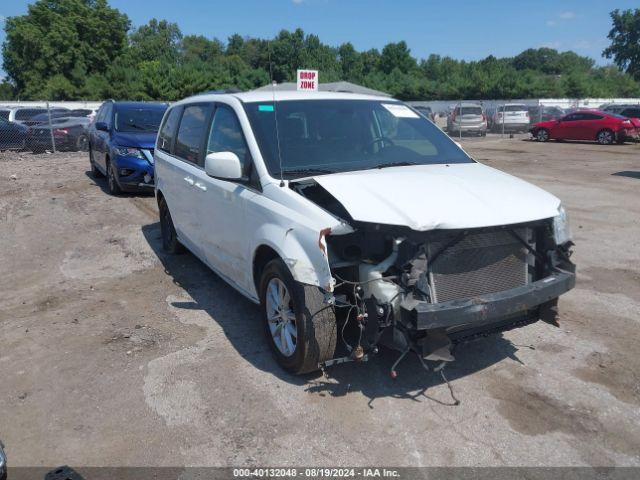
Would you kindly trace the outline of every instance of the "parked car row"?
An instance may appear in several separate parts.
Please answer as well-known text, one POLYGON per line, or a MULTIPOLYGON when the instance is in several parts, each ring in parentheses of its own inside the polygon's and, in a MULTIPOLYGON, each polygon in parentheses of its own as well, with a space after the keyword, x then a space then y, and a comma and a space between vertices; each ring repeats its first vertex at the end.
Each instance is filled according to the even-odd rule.
POLYGON ((95 113, 92 109, 70 109, 59 107, 49 109, 38 107, 1 107, 0 112, 0 149, 29 149, 36 153, 54 149, 61 150, 86 150, 88 142, 88 134, 87 129, 90 124, 95 113))

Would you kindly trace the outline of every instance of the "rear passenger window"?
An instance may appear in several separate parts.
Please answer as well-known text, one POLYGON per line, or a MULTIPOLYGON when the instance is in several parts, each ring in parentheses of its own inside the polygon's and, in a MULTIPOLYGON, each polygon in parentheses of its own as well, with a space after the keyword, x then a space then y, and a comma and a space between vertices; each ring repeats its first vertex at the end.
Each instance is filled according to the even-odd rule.
POLYGON ((175 137, 176 131, 180 119, 181 107, 175 107, 166 115, 164 122, 160 130, 158 138, 158 148, 168 153, 170 153, 171 146, 175 137))
POLYGON ((201 151, 207 128, 207 118, 212 107, 209 105, 192 105, 184 108, 178 131, 174 150, 174 154, 182 158, 187 161, 195 164, 199 163, 201 151))
POLYGON ((241 161, 243 169, 243 173, 247 174, 251 161, 250 155, 242 129, 235 113, 230 108, 221 106, 216 109, 212 124, 207 147, 207 153, 229 151, 235 153, 241 161))

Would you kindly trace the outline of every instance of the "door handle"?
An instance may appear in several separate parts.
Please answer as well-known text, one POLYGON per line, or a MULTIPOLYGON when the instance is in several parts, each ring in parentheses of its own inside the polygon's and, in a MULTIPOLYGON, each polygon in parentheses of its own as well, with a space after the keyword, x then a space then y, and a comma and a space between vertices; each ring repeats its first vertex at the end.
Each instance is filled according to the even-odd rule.
POLYGON ((206 191, 207 189, 206 185, 202 184, 204 183, 196 182, 194 186, 203 191, 206 191))
POLYGON ((185 177, 184 180, 186 182, 190 185, 193 186, 195 182, 194 181, 191 177, 185 177))

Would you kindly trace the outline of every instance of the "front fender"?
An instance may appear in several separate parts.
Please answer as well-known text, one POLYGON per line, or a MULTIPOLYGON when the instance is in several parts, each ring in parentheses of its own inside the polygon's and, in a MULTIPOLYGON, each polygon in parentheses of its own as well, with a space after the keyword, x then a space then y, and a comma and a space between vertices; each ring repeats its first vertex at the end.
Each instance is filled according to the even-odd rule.
POLYGON ((288 267, 294 279, 301 283, 317 286, 327 291, 333 291, 333 282, 325 247, 324 252, 320 245, 325 243, 321 237, 321 232, 300 225, 286 227, 275 224, 266 224, 259 228, 255 236, 256 241, 253 247, 254 257, 258 248, 263 245, 268 246, 278 253, 288 267))

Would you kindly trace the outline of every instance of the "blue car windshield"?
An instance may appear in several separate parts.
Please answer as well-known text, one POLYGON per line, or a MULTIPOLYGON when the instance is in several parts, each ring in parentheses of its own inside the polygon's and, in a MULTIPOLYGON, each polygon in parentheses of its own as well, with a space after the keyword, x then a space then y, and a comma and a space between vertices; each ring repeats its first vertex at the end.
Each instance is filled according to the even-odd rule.
POLYGON ((406 105, 396 101, 360 100, 290 100, 278 102, 250 102, 244 106, 269 173, 274 177, 297 178, 311 175, 410 165, 473 163, 472 159, 437 127, 406 105), (278 135, 276 135, 276 114, 278 135))
POLYGON ((114 119, 114 127, 117 132, 157 132, 166 108, 153 108, 153 109, 142 107, 125 107, 116 109, 114 119))

